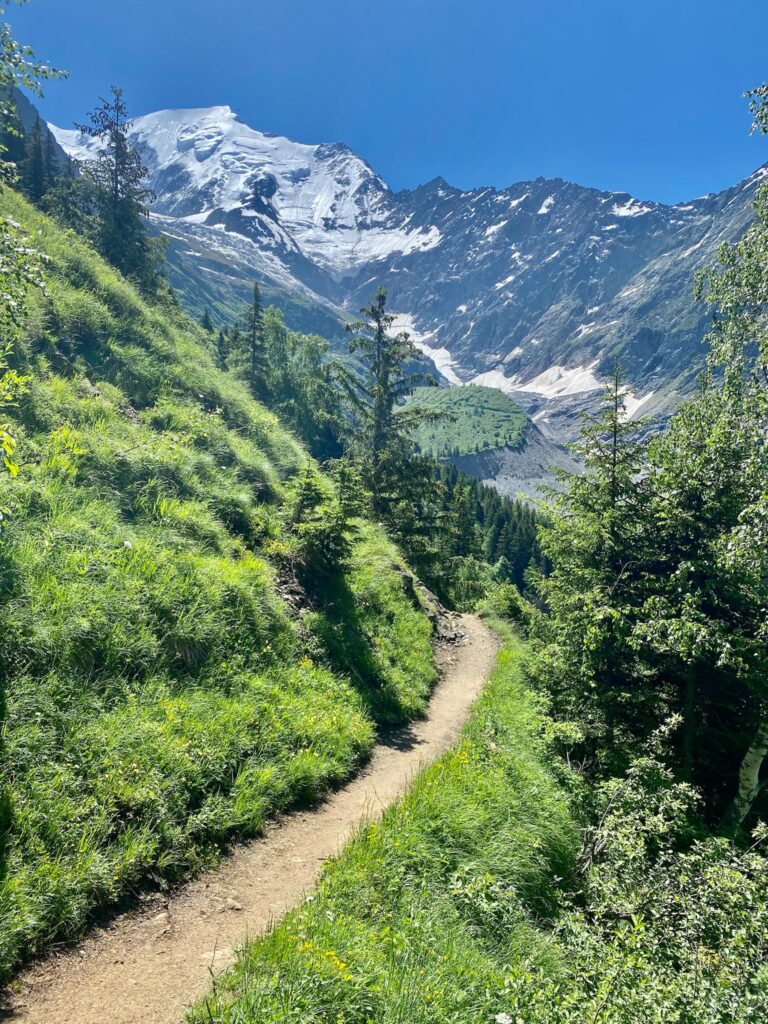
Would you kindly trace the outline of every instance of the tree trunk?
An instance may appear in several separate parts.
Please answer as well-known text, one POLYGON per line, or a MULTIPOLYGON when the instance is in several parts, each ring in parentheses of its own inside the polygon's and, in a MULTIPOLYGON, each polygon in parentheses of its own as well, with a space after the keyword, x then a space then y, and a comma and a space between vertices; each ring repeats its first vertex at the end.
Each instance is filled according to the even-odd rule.
POLYGON ((760 771, 763 761, 768 753, 768 718, 764 715, 760 721, 754 737, 741 763, 737 793, 723 820, 723 829, 734 830, 740 826, 749 813, 761 787, 760 778, 760 771))
POLYGON ((697 676, 695 663, 691 662, 687 665, 686 674, 686 685, 684 709, 683 742, 683 771, 686 781, 691 782, 693 775, 693 756, 696 728, 696 710, 697 676))

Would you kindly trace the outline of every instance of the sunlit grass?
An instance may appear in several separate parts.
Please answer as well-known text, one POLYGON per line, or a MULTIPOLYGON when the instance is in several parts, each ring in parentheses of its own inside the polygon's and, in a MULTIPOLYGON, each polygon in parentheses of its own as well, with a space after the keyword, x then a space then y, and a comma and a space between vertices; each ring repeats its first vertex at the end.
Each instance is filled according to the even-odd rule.
POLYGON ((0 874, 0 977, 33 952, 81 930, 93 910, 133 890, 149 875, 171 879, 209 862, 228 838, 255 834, 275 810, 317 799, 329 786, 350 775, 372 747, 377 724, 420 714, 435 677, 428 622, 402 587, 398 552, 371 526, 360 525, 348 564, 336 566, 308 614, 282 600, 282 586, 298 548, 284 509, 292 480, 310 462, 305 451, 240 383, 215 369, 207 336, 174 306, 150 307, 92 252, 6 190, 0 201, 48 256, 48 293, 33 295, 29 329, 19 350, 32 381, 14 417, 20 475, 0 480, 0 505, 12 510, 0 537, 0 666, 7 703, 0 785, 12 798, 11 828, 0 874))
POLYGON ((458 746, 419 776, 406 798, 386 813, 381 823, 367 826, 325 873, 323 881, 302 907, 245 950, 233 972, 217 981, 216 992, 191 1013, 192 1021, 235 1024, 301 1021, 310 1024, 345 1022, 489 1022, 509 1004, 504 991, 505 965, 523 958, 557 969, 557 951, 537 923, 556 911, 558 879, 571 870, 580 840, 566 794, 554 774, 542 734, 543 714, 538 700, 520 681, 520 649, 510 640, 458 746))

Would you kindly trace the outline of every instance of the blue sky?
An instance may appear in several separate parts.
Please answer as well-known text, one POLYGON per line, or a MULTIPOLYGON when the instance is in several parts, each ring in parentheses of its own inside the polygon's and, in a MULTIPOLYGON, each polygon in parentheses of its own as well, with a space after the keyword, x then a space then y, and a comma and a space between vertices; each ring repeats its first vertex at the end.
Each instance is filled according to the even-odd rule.
POLYGON ((440 175, 459 187, 503 185, 544 175, 665 201, 677 201, 734 184, 768 159, 768 142, 748 136, 749 122, 741 91, 768 78, 768 4, 763 0, 420 0, 213 0, 32 0, 27 8, 10 11, 17 35, 34 46, 39 55, 70 71, 70 80, 48 86, 43 110, 48 119, 66 127, 83 116, 112 83, 123 85, 134 114, 165 108, 229 104, 252 126, 308 142, 343 141, 365 157, 393 188, 411 187, 440 175))

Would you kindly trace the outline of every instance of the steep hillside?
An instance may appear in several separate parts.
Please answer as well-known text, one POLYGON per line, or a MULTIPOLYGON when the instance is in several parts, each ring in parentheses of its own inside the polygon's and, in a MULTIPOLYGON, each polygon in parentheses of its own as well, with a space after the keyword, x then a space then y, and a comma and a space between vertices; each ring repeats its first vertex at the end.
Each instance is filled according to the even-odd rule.
MULTIPOLYGON (((751 202, 765 167, 730 190, 671 206, 543 178, 502 189, 486 188, 463 192, 439 178, 413 190, 393 193, 365 161, 341 144, 306 145, 249 128, 227 106, 207 109, 164 111, 136 119, 133 136, 150 168, 157 226, 180 243, 172 248, 172 277, 198 313, 201 295, 228 308, 241 273, 258 276, 302 327, 327 332, 369 298, 374 283, 386 285, 392 307, 448 381, 485 383, 515 395, 547 432, 560 439, 573 436, 578 412, 591 406, 616 357, 624 362, 631 388, 630 412, 664 416, 695 379, 702 362, 706 310, 691 299, 695 268, 712 262, 719 243, 737 238, 752 218, 751 202)), ((93 145, 71 131, 54 130, 67 152, 87 160, 93 145)))
POLYGON ((514 498, 538 500, 544 496, 548 487, 559 487, 555 470, 563 470, 569 473, 578 473, 582 471, 581 463, 571 455, 567 448, 554 442, 543 434, 533 422, 528 421, 519 443, 512 447, 504 445, 469 453, 450 459, 458 470, 493 487, 503 495, 514 498))
POLYGON ((210 860, 227 837, 255 833, 274 810, 314 799, 324 788, 350 774, 370 748, 378 723, 406 720, 421 713, 435 677, 428 619, 405 588, 399 555, 377 529, 359 520, 339 527, 336 492, 277 420, 250 398, 243 384, 215 370, 204 333, 174 306, 152 307, 70 232, 64 233, 8 190, 2 190, 1 212, 21 224, 48 258, 47 293, 34 293, 19 359, 31 381, 14 416, 20 474, 0 480, 0 506, 7 507, 0 550, 0 671, 4 742, 0 787, 11 796, 11 816, 0 836, 0 976, 48 943, 77 934, 94 908, 115 901, 147 878, 175 876, 210 860))
POLYGON ((547 486, 557 485, 555 470, 561 469, 571 473, 580 472, 580 463, 568 451, 545 436, 517 403, 498 389, 474 385, 467 387, 423 388, 415 393, 408 404, 431 411, 444 418, 422 424, 415 433, 416 440, 422 450, 453 465, 463 473, 493 487, 505 496, 534 500, 542 497, 547 486))

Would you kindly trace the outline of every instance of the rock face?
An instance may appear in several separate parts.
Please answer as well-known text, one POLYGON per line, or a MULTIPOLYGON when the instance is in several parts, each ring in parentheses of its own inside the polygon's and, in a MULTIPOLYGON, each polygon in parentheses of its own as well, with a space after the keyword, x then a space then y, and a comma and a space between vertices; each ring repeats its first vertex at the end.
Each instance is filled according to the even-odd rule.
POLYGON ((502 447, 451 458, 451 462, 462 472, 496 488, 500 493, 513 498, 536 501, 544 497, 546 488, 559 486, 554 469, 563 469, 570 473, 579 473, 582 468, 580 463, 564 448, 543 435, 533 423, 528 424, 522 443, 514 448, 502 447))
MULTIPOLYGON (((159 228, 171 237, 172 276, 193 312, 204 302, 228 311, 245 297, 250 279, 257 275, 272 300, 287 306, 290 323, 329 334, 383 283, 401 320, 449 383, 479 382, 505 390, 527 408, 543 431, 561 440, 574 435, 577 411, 591 407, 616 357, 623 362, 630 385, 628 414, 664 415, 693 383, 702 363, 707 311, 691 297, 696 267, 712 262, 719 242, 737 239, 751 220, 751 200, 766 167, 730 190, 670 206, 544 178, 503 189, 458 190, 439 178, 413 190, 394 193, 367 163, 343 144, 306 145, 248 128, 227 106, 198 110, 164 111, 136 119, 132 134, 143 153, 157 198, 153 213, 159 228)), ((93 155, 93 144, 73 132, 52 129, 65 151, 81 160, 93 155)))
MULTIPOLYGON (((16 111, 23 130, 25 134, 32 133, 36 123, 40 120, 44 147, 51 145, 57 161, 61 169, 65 171, 70 169, 71 163, 63 148, 59 144, 49 126, 43 121, 37 109, 30 101, 25 94, 14 86, 5 96, 9 97, 16 111)), ((4 90, 0 89, 1 96, 4 90)))

